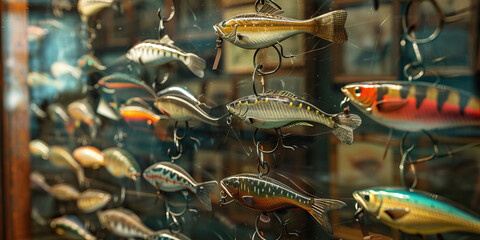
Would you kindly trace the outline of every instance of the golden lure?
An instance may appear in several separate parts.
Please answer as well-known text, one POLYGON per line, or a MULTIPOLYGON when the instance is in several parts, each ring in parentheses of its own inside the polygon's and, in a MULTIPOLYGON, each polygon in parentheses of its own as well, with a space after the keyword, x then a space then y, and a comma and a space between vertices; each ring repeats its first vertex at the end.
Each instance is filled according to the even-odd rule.
POLYGON ((455 231, 459 231, 470 232, 480 234, 480 219, 473 214, 463 210, 454 203, 437 195, 425 192, 396 187, 388 188, 373 188, 354 192, 353 196, 361 206, 365 210, 376 217, 380 221, 389 226, 410 234, 434 234, 455 231))

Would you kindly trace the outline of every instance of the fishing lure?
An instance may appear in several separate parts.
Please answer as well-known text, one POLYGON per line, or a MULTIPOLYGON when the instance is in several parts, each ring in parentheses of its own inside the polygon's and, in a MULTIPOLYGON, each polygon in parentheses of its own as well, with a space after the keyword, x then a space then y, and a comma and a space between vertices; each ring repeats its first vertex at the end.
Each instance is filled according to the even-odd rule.
POLYGON ((159 190, 167 192, 174 192, 183 190, 187 189, 196 194, 200 201, 205 207, 209 212, 212 208, 210 198, 210 192, 218 185, 217 181, 210 181, 201 183, 197 183, 190 174, 187 173, 184 169, 177 165, 173 163, 169 162, 158 162, 147 168, 143 173, 143 178, 159 190))
POLYGON ((340 43, 346 42, 348 37, 344 27, 347 15, 346 11, 340 10, 333 11, 312 19, 302 20, 297 20, 280 16, 283 12, 269 3, 266 3, 258 13, 249 13, 236 16, 231 19, 221 22, 213 26, 217 36, 222 38, 230 42, 239 47, 247 49, 256 49, 269 47, 297 34, 304 33, 311 34, 331 42, 340 43))
POLYGON ((99 59, 94 56, 91 54, 87 54, 80 57, 77 61, 77 67, 79 68, 87 74, 92 74, 90 73, 96 72, 103 71, 107 69, 107 67, 102 64, 99 59))
POLYGON ((30 141, 29 146, 29 150, 32 155, 40 156, 41 157, 46 160, 48 159, 49 155, 49 147, 44 141, 37 139, 30 141))
POLYGON ((132 126, 141 126, 142 123, 146 123, 148 127, 149 126, 155 126, 157 123, 162 117, 159 115, 150 110, 140 106, 124 106, 119 109, 120 113, 120 114, 127 123, 128 124, 132 126))
POLYGON ((417 190, 394 187, 385 187, 381 188, 372 188, 353 192, 353 196, 363 209, 367 211, 383 223, 389 226, 410 234, 434 234, 455 231, 459 231, 470 232, 480 234, 480 219, 475 215, 463 210, 451 201, 437 195, 417 190))
POLYGON ((75 120, 83 122, 89 126, 94 126, 98 120, 96 119, 93 111, 90 105, 87 101, 86 99, 82 100, 77 100, 71 103, 67 106, 67 110, 71 117, 75 120))
POLYGON ((100 223, 110 231, 116 235, 122 237, 128 238, 132 237, 133 238, 152 239, 165 240, 169 239, 176 240, 185 240, 189 239, 189 238, 180 233, 173 235, 167 230, 158 231, 156 232, 152 230, 143 224, 139 216, 130 210, 122 208, 118 208, 116 209, 111 209, 104 211, 100 211, 97 213, 100 223))
POLYGON ((379 81, 377 82, 365 82, 349 84, 342 88, 343 92, 355 106, 375 121, 388 127, 404 131, 416 131, 438 129, 467 126, 480 126, 480 99, 466 92, 456 89, 450 87, 419 82, 379 81))
POLYGON ((87 190, 81 193, 77 200, 77 205, 80 210, 85 213, 88 213, 93 212, 102 208, 107 205, 110 201, 112 196, 108 193, 100 190, 91 189, 87 189, 87 190))
POLYGON ((81 18, 83 22, 87 22, 88 18, 98 13, 103 9, 112 6, 115 1, 113 0, 79 0, 77 6, 79 12, 81 16, 81 18))
POLYGON ((98 149, 92 146, 83 146, 76 148, 73 152, 73 157, 84 167, 90 168, 97 169, 101 166, 105 165, 104 160, 104 158, 102 152, 98 149))
POLYGON ((220 185, 225 193, 243 205, 256 211, 265 212, 270 212, 285 208, 300 208, 310 213, 325 231, 332 235, 333 231, 328 219, 327 212, 332 210, 339 209, 347 205, 340 200, 315 198, 307 196, 276 180, 265 176, 260 177, 254 174, 240 174, 225 178, 220 181, 220 185))
POLYGON ((105 167, 112 175, 118 178, 125 177, 129 178, 135 181, 137 181, 141 171, 139 166, 137 162, 133 156, 125 150, 116 147, 112 147, 106 149, 102 151, 104 157, 105 167))
POLYGON ((51 188, 46 181, 44 176, 41 173, 37 172, 31 172, 30 175, 31 187, 33 188, 38 186, 39 187, 46 192, 50 192, 51 190, 51 188))
POLYGON ((263 129, 271 129, 285 127, 291 127, 300 125, 309 126, 313 126, 309 122, 314 122, 322 124, 332 129, 332 133, 343 142, 349 144, 353 143, 353 129, 357 128, 361 123, 360 117, 354 114, 343 113, 331 114, 325 113, 313 105, 305 101, 298 98, 292 93, 284 91, 268 91, 258 95, 252 95, 241 98, 227 105, 227 109, 229 113, 239 118, 248 124, 263 129))
POLYGON ((67 63, 63 61, 56 61, 51 65, 50 69, 52 74, 55 78, 59 78, 63 76, 64 75, 69 74, 78 80, 81 79, 82 73, 80 69, 67 63))
POLYGON ((83 186, 85 178, 84 174, 84 170, 80 165, 71 155, 66 149, 60 146, 51 146, 50 151, 49 158, 50 162, 56 166, 70 169, 76 173, 78 182, 79 182, 80 186, 83 186))
POLYGON ((203 59, 192 53, 188 53, 174 45, 174 41, 171 40, 168 35, 166 35, 159 40, 146 40, 134 46, 127 52, 126 57, 130 60, 141 64, 147 67, 156 67, 174 61, 179 61, 185 64, 193 74, 201 78, 204 78, 204 71, 206 64, 203 59))
POLYGON ((160 111, 170 119, 177 121, 183 121, 198 120, 205 123, 215 126, 219 126, 218 122, 221 118, 216 118, 209 115, 204 109, 208 110, 208 107, 204 104, 200 102, 190 93, 184 89, 182 90, 178 87, 172 87, 164 90, 159 93, 159 95, 154 104, 160 111))
POLYGON ((59 183, 61 184, 56 184, 50 187, 50 194, 55 198, 61 201, 77 200, 80 196, 80 192, 72 186, 67 184, 59 183))
POLYGON ((96 240, 96 237, 88 231, 76 216, 64 216, 53 219, 50 223, 50 228, 54 230, 56 234, 64 238, 70 239, 87 240, 96 240))

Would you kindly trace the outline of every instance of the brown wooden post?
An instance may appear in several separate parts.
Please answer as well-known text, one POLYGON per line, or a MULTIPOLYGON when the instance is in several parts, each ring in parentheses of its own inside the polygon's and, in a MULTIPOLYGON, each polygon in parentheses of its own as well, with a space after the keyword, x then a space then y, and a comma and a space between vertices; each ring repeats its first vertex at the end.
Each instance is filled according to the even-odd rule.
POLYGON ((29 111, 30 107, 27 81, 28 63, 27 23, 28 15, 27 0, 7 0, 1 2, 1 16, 2 22, 1 35, 2 39, 1 50, 2 55, 0 65, 1 74, 0 79, 0 101, 2 110, 0 119, 1 127, 1 161, 0 165, 1 183, 1 203, 0 228, 3 239, 30 239, 31 235, 30 202, 30 163, 28 145, 30 139, 29 111))

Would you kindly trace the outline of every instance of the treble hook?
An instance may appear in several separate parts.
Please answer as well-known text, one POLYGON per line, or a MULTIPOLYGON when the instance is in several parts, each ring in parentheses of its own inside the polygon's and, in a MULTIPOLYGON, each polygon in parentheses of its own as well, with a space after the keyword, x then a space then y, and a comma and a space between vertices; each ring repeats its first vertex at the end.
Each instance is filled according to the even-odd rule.
POLYGON ((402 186, 406 187, 404 172, 405 170, 405 166, 408 162, 410 165, 411 169, 414 176, 414 182, 413 182, 411 187, 409 188, 415 188, 417 184, 417 177, 414 165, 409 163, 407 160, 408 158, 408 156, 415 147, 415 145, 413 145, 404 152, 406 153, 403 153, 401 161, 399 166, 400 174, 400 178, 402 186))
POLYGON ((256 0, 255 4, 254 5, 256 12, 260 12, 260 9, 258 7, 259 4, 265 5, 265 3, 272 3, 277 9, 278 7, 278 11, 279 10, 283 9, 277 4, 274 1, 270 0, 256 0))
MULTIPOLYGON (((277 240, 278 240, 282 238, 284 230, 288 235, 293 235, 298 236, 298 233, 296 232, 289 232, 287 229, 288 220, 285 221, 285 222, 274 212, 272 212, 272 216, 273 214, 282 227, 283 227, 282 230, 277 238, 274 239, 277 240)), ((255 239, 255 236, 258 235, 260 239, 265 240, 267 240, 260 232, 258 224, 259 218, 260 220, 262 216, 266 216, 266 214, 262 212, 257 217, 255 221, 255 232, 252 237, 252 240, 255 239)))
MULTIPOLYGON (((258 149, 257 150, 263 153, 269 154, 275 152, 278 148, 280 145, 285 148, 295 150, 295 148, 291 146, 286 146, 283 142, 283 135, 280 128, 275 128, 275 129, 277 136, 277 141, 276 145, 273 149, 269 150, 263 150, 263 149, 260 144, 258 149)), ((259 129, 258 128, 254 131, 253 138, 254 143, 257 147, 256 135, 259 129)))
POLYGON ((163 34, 164 27, 163 23, 167 23, 171 21, 175 15, 176 11, 175 4, 175 0, 172 0, 171 12, 169 17, 166 20, 165 18, 161 16, 161 8, 158 9, 157 14, 160 20, 159 19, 158 35, 158 39, 160 40, 163 34))
POLYGON ((168 156, 171 158, 172 162, 178 159, 182 156, 183 152, 183 146, 180 142, 180 140, 183 140, 188 134, 189 127, 188 122, 187 120, 185 123, 185 131, 183 135, 184 136, 179 137, 178 134, 178 121, 175 122, 174 131, 174 136, 173 141, 174 139, 175 150, 177 155, 172 155, 172 150, 169 148, 167 152, 168 156))
MULTIPOLYGON (((270 75, 275 73, 280 69, 282 62, 282 54, 278 48, 274 45, 270 46, 273 47, 276 51, 278 55, 278 60, 279 62, 277 66, 274 70, 268 72, 264 72, 260 70, 263 66, 262 65, 258 65, 261 67, 257 67, 256 58, 257 55, 260 50, 265 48, 260 48, 255 51, 253 58, 253 64, 256 70, 254 71, 258 72, 258 75, 261 76, 270 75)), ((283 50, 282 51, 283 53, 283 50)))

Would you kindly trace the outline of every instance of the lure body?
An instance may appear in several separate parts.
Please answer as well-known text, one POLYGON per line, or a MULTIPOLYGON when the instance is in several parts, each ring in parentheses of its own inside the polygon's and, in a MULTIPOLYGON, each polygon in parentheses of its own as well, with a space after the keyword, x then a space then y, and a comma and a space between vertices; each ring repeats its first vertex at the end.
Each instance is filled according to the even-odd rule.
POLYGON ((159 190, 167 192, 174 192, 183 190, 187 189, 196 194, 204 206, 209 210, 211 210, 210 192, 216 187, 217 183, 216 181, 212 181, 201 183, 197 183, 190 174, 187 173, 184 169, 177 165, 173 163, 169 162, 158 162, 149 167, 144 171, 143 176, 147 181, 159 190))
POLYGON ((49 156, 49 147, 44 141, 37 139, 30 141, 29 145, 29 149, 30 153, 34 155, 39 156, 46 160, 49 156))
POLYGON ((44 176, 40 173, 38 172, 31 172, 30 175, 30 180, 32 184, 31 185, 32 189, 39 187, 42 189, 46 192, 50 192, 51 190, 51 188, 46 181, 44 176))
POLYGON ((96 240, 96 237, 89 232, 83 225, 77 217, 73 216, 63 216, 53 219, 50 223, 50 228, 54 230, 56 234, 63 238, 79 240, 96 240))
POLYGON ((257 96, 252 95, 237 100, 227 105, 228 111, 248 124, 263 129, 271 129, 283 127, 290 127, 300 125, 313 126, 307 122, 314 122, 322 124, 332 129, 332 132, 342 141, 349 144, 353 142, 353 130, 361 124, 361 120, 357 115, 340 113, 338 114, 329 114, 325 113, 313 105, 296 97, 294 94, 283 91, 270 91, 257 96))
POLYGON ((141 64, 147 67, 157 67, 173 61, 178 61, 184 63, 197 77, 203 78, 206 64, 203 59, 194 54, 186 52, 174 45, 174 42, 166 34, 162 39, 156 40, 152 39, 146 40, 134 46, 127 52, 126 57, 130 60, 141 64))
POLYGON ((67 110, 71 117, 75 120, 83 122, 89 126, 94 126, 95 122, 95 116, 93 111, 89 103, 85 100, 78 100, 71 103, 67 106, 67 110))
POLYGON ((322 227, 327 232, 332 233, 332 229, 326 214, 327 211, 341 208, 345 206, 343 202, 331 199, 318 199, 302 194, 283 183, 271 178, 265 176, 261 177, 254 174, 239 174, 221 180, 220 184, 223 190, 231 197, 243 205, 253 210, 263 212, 269 212, 285 208, 300 208, 309 212, 322 227))
POLYGON ((92 146, 83 146, 76 148, 73 152, 73 157, 84 167, 86 167, 96 169, 100 167, 101 166, 105 165, 103 155, 100 150, 92 146))
POLYGON ((255 49, 268 47, 278 43, 292 36, 302 33, 311 34, 332 42, 341 43, 346 42, 348 38, 344 28, 347 15, 345 11, 341 10, 336 10, 312 19, 304 20, 297 20, 280 16, 278 15, 284 12, 270 5, 266 3, 259 13, 251 13, 239 15, 230 19, 214 25, 214 29, 218 37, 220 37, 230 42, 239 47, 247 49, 255 49))
POLYGON ((80 196, 80 192, 72 186, 67 184, 56 184, 50 187, 50 193, 57 199, 62 201, 77 200, 80 196))
POLYGON ((380 82, 365 82, 346 85, 341 89, 354 105, 367 115, 377 122, 388 127, 404 131, 415 131, 439 129, 454 127, 471 126, 480 126, 480 99, 466 92, 455 89, 450 87, 418 82, 378 81, 380 82))
POLYGON ((90 73, 96 72, 103 71, 107 69, 107 67, 102 64, 98 58, 97 58, 91 54, 87 54, 85 55, 84 55, 78 59, 77 64, 78 68, 79 68, 87 74, 92 74, 90 73))
POLYGON ((80 165, 71 155, 65 148, 58 146, 52 146, 50 149, 49 159, 52 164, 59 167, 67 168, 75 172, 77 176, 77 180, 79 181, 80 186, 83 186, 85 177, 84 176, 84 171, 82 167, 80 165))
POLYGON ((97 213, 100 223, 105 227, 111 232, 118 236, 128 238, 139 238, 146 239, 150 236, 154 235, 154 231, 144 225, 138 215, 127 209, 121 208, 111 209, 104 211, 100 211, 97 213))
POLYGON ((82 192, 77 200, 77 205, 79 209, 85 213, 88 213, 93 212, 106 206, 111 199, 111 195, 108 193, 100 190, 90 189, 85 190, 87 191, 82 192))
POLYGON ((145 123, 149 126, 153 126, 157 124, 157 123, 161 118, 162 117, 151 111, 143 107, 137 106, 126 106, 119 109, 120 113, 120 114, 127 123, 131 125, 135 125, 139 123, 145 123))
POLYGON ((169 91, 170 89, 161 92, 154 104, 158 110, 159 110, 170 119, 178 121, 185 121, 198 120, 205 123, 215 126, 219 126, 219 118, 211 117, 203 108, 202 104, 187 91, 185 90, 182 92, 177 89, 179 87, 174 87, 173 91, 169 91))
POLYGON ((389 226, 410 234, 434 234, 455 231, 462 231, 480 234, 480 219, 467 212, 455 207, 454 203, 437 195, 416 190, 412 190, 396 187, 388 188, 373 188, 354 192, 353 196, 362 207, 383 223, 389 226))
POLYGON ((102 151, 104 158, 105 164, 105 168, 114 176, 119 178, 124 177, 130 178, 135 181, 137 181, 140 174, 140 168, 136 160, 131 154, 124 150, 116 147, 111 147, 113 148, 108 148, 102 151))

